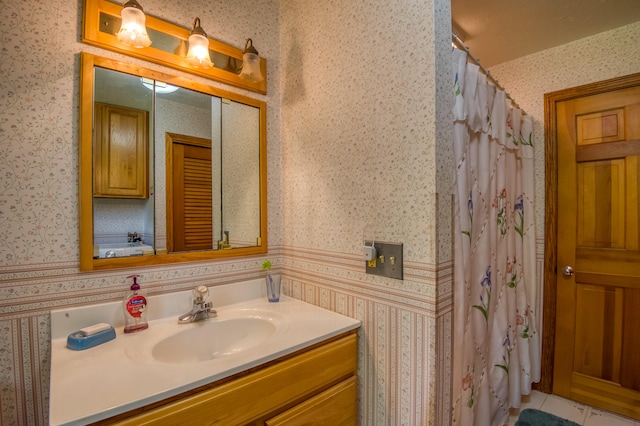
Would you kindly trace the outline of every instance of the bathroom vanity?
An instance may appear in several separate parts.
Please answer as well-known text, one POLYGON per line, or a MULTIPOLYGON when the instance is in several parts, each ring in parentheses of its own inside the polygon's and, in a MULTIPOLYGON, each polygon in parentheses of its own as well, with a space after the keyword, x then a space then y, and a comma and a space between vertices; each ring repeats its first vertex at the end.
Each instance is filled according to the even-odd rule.
POLYGON ((190 309, 191 291, 149 297, 149 330, 124 335, 122 331, 122 310, 120 302, 55 311, 51 313, 52 345, 50 420, 51 425, 112 424, 175 424, 186 425, 221 424, 283 425, 304 423, 305 418, 323 424, 356 425, 357 330, 361 322, 285 296, 277 303, 268 303, 263 279, 209 288, 218 317, 188 324, 178 324, 177 317, 190 309), (66 335, 99 321, 116 325, 117 339, 83 351, 66 349, 66 335))
POLYGON ((169 424, 192 425, 212 424, 231 425, 253 424, 258 425, 291 425, 313 420, 314 424, 339 425, 356 425, 356 371, 357 339, 355 333, 336 339, 290 357, 284 357, 266 365, 238 375, 228 381, 223 379, 211 385, 147 406, 101 422, 96 424, 139 425, 164 425, 169 424))

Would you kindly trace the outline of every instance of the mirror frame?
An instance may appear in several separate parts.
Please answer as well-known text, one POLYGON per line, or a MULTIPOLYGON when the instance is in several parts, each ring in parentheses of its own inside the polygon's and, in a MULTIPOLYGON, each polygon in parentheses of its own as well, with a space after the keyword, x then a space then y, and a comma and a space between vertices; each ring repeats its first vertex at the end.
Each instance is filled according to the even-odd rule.
POLYGON ((79 191, 80 271, 100 270, 206 260, 261 254, 267 253, 267 168, 266 145, 266 102, 258 100, 176 76, 107 58, 100 57, 86 52, 81 52, 80 89, 79 191), (260 232, 259 245, 252 247, 236 248, 229 250, 212 250, 161 254, 102 259, 93 259, 94 234, 93 229, 93 139, 94 70, 95 66, 162 81, 174 85, 253 106, 260 109, 259 165, 260 187, 260 232))
MULTIPOLYGON (((106 0, 85 0, 82 36, 82 42, 163 65, 220 82, 266 95, 267 63, 266 58, 260 57, 260 66, 264 79, 260 82, 254 83, 243 80, 235 73, 214 67, 207 69, 195 68, 187 63, 184 57, 155 48, 151 46, 143 48, 134 48, 121 43, 116 36, 100 31, 100 14, 104 13, 119 19, 123 6, 106 0)), ((187 41, 192 30, 183 28, 145 13, 146 19, 146 27, 182 40, 187 41)), ((243 51, 240 49, 208 37, 209 41, 209 50, 211 50, 242 61, 243 51)))

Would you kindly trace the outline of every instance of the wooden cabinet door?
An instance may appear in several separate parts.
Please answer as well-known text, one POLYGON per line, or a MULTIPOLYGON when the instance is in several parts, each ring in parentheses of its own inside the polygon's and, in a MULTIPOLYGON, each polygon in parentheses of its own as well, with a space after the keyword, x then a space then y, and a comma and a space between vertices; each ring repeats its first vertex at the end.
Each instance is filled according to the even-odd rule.
POLYGON ((266 421, 266 426, 299 426, 304 425, 308 426, 317 425, 348 426, 355 426, 357 422, 356 404, 357 394, 356 378, 354 376, 338 384, 316 396, 292 408, 277 416, 266 421))
MULTIPOLYGON (((289 407, 304 407, 312 410, 312 406, 320 406, 334 414, 332 419, 346 417, 336 423, 332 421, 321 423, 302 423, 292 420, 283 424, 355 425, 356 395, 357 345, 357 335, 354 333, 240 377, 213 387, 158 406, 143 407, 133 412, 97 423, 124 426, 148 426, 257 425, 265 424, 264 419, 276 419, 275 415, 284 411, 289 407), (337 407, 328 407, 331 402, 338 403, 337 407), (305 400, 311 401, 309 405, 304 405, 305 400)), ((308 418, 301 412, 301 419, 308 418)))
POLYGON ((640 87, 635 87, 583 96, 557 103, 556 113, 558 150, 558 232, 556 333, 553 392, 559 395, 640 419, 640 308, 640 191, 638 183, 640 179, 640 87))
POLYGON ((149 193, 148 122, 148 115, 146 111, 99 103, 95 103, 94 186, 94 197, 119 198, 148 198, 149 193))

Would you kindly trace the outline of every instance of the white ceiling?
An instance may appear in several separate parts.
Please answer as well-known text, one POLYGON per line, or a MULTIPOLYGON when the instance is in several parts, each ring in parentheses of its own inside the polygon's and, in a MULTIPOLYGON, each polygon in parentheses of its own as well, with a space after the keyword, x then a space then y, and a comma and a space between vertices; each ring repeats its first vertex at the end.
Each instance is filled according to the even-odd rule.
MULTIPOLYGON (((602 32, 640 21, 640 0, 451 0, 453 22, 454 30, 485 68, 602 32)), ((632 46, 639 50, 640 46, 632 46)))

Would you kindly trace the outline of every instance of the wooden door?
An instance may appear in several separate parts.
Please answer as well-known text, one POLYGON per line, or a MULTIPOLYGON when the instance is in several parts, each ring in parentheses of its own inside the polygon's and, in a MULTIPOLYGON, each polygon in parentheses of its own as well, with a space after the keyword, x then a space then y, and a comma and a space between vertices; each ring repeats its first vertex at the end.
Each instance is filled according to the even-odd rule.
POLYGON ((212 165, 211 152, 211 140, 172 134, 167 136, 167 245, 170 252, 198 250, 209 250, 213 248, 212 165))
POLYGON ((640 419, 640 217, 639 213, 640 193, 638 182, 640 178, 640 85, 597 93, 581 95, 556 103, 557 171, 557 263, 556 288, 557 292, 553 392, 568 398, 640 419))

